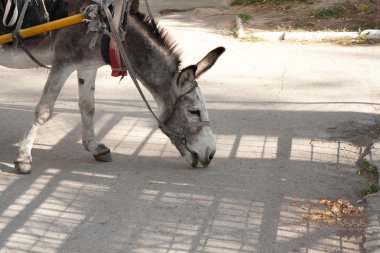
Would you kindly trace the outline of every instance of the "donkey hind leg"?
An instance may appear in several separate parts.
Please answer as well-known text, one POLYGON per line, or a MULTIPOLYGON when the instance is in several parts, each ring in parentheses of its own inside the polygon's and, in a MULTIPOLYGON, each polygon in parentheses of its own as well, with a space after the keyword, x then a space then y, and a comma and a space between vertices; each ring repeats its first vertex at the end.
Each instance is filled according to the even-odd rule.
POLYGON ((31 152, 36 136, 37 138, 38 131, 41 126, 48 121, 52 113, 53 108, 56 100, 64 84, 69 76, 74 70, 74 68, 67 66, 62 68, 56 67, 54 65, 49 75, 39 102, 35 110, 35 117, 31 125, 24 135, 19 145, 19 155, 15 163, 15 168, 21 173, 26 174, 31 172, 32 166, 32 157, 31 152))
POLYGON ((110 149, 103 144, 97 143, 95 137, 93 121, 93 117, 95 110, 94 100, 95 82, 97 70, 78 70, 78 75, 79 97, 79 106, 81 114, 82 128, 82 143, 84 147, 87 151, 92 152, 94 157, 97 161, 106 162, 111 162, 112 160, 110 149))

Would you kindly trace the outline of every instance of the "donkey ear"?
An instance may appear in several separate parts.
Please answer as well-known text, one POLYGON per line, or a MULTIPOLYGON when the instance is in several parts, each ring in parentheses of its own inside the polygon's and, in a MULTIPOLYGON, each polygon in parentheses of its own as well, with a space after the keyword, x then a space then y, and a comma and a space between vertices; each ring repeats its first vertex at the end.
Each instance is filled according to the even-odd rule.
POLYGON ((201 61, 196 64, 197 68, 196 77, 197 78, 212 67, 219 57, 225 52, 225 48, 223 47, 218 47, 207 54, 201 61))
POLYGON ((197 67, 196 65, 192 65, 183 69, 180 73, 178 77, 177 83, 178 89, 179 91, 183 90, 186 86, 192 83, 195 79, 196 71, 197 71, 197 67))

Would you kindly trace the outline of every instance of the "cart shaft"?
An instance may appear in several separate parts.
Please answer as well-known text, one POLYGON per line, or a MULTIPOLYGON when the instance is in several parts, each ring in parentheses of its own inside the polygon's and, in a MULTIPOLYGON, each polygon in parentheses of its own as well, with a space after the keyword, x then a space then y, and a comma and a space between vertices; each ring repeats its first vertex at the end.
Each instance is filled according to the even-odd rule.
MULTIPOLYGON (((76 15, 70 16, 66 18, 60 19, 50 22, 35 26, 28 28, 22 29, 20 30, 20 34, 23 39, 30 37, 47 32, 55 30, 74 25, 81 23, 82 23, 85 18, 86 17, 82 14, 78 14, 76 15)), ((8 43, 13 41, 12 34, 11 33, 0 36, 0 45, 3 44, 8 43)))

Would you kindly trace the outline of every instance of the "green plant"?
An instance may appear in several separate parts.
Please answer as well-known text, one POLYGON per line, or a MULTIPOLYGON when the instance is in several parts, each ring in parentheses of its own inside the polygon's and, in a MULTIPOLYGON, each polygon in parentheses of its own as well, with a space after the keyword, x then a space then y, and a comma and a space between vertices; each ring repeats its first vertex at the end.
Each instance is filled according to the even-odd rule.
POLYGON ((263 38, 251 36, 246 38, 245 38, 240 41, 247 42, 263 42, 268 41, 263 38))
POLYGON ((336 18, 343 17, 345 10, 344 8, 340 6, 335 6, 337 7, 327 8, 323 8, 318 10, 311 15, 313 17, 319 19, 332 18, 336 18))
POLYGON ((376 193, 379 191, 379 188, 377 184, 371 184, 370 186, 362 190, 361 193, 362 196, 365 196, 376 193))
POLYGON ((234 28, 231 29, 230 35, 235 38, 239 37, 238 36, 238 29, 234 27, 234 28))
POLYGON ((359 175, 365 174, 369 174, 378 175, 378 169, 377 167, 366 160, 365 159, 362 161, 362 165, 358 172, 359 175))
POLYGON ((370 7, 368 3, 361 3, 357 5, 357 10, 362 11, 367 11, 371 8, 370 7))
POLYGON ((251 18, 251 16, 247 14, 240 14, 237 16, 241 19, 242 23, 246 24, 251 18))

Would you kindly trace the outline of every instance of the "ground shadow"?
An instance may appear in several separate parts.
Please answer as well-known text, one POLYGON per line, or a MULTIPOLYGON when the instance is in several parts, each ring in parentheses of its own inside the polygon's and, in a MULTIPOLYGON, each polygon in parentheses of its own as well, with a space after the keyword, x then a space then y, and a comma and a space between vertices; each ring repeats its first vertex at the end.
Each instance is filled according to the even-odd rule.
MULTIPOLYGON (((0 214, 0 251, 39 252, 44 248, 56 252, 290 252, 298 251, 343 252, 350 250, 361 251, 361 228, 350 227, 355 233, 345 231, 343 227, 308 223, 304 218, 308 211, 305 207, 319 198, 336 199, 346 195, 354 201, 365 182, 357 176, 353 165, 361 150, 347 143, 331 141, 325 136, 316 134, 333 124, 347 120, 373 120, 373 115, 363 113, 302 111, 236 110, 210 109, 213 120, 212 124, 217 136, 218 153, 210 168, 198 170, 189 169, 164 136, 159 133, 150 115, 144 112, 115 112, 101 110, 96 117, 98 137, 111 147, 114 159, 113 163, 97 163, 80 145, 80 119, 76 109, 58 109, 55 117, 43 128, 33 151, 33 173, 27 176, 12 174, 11 165, 17 154, 15 140, 19 138, 20 118, 28 118, 34 107, 14 107, 2 104, 0 108, 0 115, 7 115, 7 120, 0 123, 2 134, 0 141, 3 150, 0 154, 0 191, 1 195, 0 214)), ((140 106, 135 100, 125 100, 118 103, 140 106)), ((99 100, 98 104, 112 105, 117 102, 110 100, 99 100)), ((208 104, 217 104, 223 101, 213 101, 208 104)))

